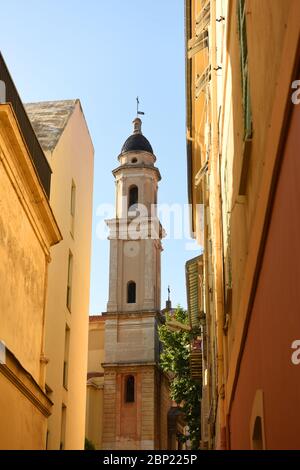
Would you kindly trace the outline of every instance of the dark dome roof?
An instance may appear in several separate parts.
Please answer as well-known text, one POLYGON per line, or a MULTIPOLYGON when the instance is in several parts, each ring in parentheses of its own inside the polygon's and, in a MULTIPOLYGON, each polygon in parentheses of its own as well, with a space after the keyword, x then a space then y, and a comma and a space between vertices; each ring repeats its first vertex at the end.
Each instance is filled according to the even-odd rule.
POLYGON ((146 151, 152 153, 153 153, 153 150, 151 145, 147 139, 141 134, 139 132, 128 137, 123 146, 121 150, 121 154, 122 154, 129 151, 146 151))

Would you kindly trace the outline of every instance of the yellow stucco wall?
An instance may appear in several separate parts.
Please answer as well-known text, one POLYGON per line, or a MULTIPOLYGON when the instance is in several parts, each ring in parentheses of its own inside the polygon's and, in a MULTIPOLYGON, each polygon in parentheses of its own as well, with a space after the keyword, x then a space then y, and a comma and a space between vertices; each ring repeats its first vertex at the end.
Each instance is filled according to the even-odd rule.
POLYGON ((102 316, 91 316, 89 324, 88 358, 88 376, 87 385, 86 408, 86 437, 95 445, 96 449, 102 449, 103 422, 103 391, 104 379, 103 375, 104 370, 102 366, 104 359, 104 336, 105 322, 102 316))
POLYGON ((99 380, 91 380, 87 386, 86 415, 86 436, 94 445, 96 449, 102 449, 103 422, 103 379, 99 380))
POLYGON ((48 441, 50 449, 59 449, 62 440, 64 449, 80 449, 84 448, 87 357, 90 272, 93 178, 93 147, 79 101, 74 110, 53 152, 48 152, 47 157, 53 171, 50 198, 52 208, 60 226, 63 236, 63 242, 51 250, 52 263, 49 271, 46 316, 46 354, 49 359, 47 370, 46 383, 52 391, 49 396, 54 403, 52 415, 49 420, 49 437, 48 441), (66 301, 67 295, 68 261, 70 251, 73 256, 73 266, 71 312, 67 307, 66 301), (67 387, 63 387, 63 371, 65 352, 65 335, 66 325, 70 330, 70 336, 68 360, 68 380, 67 387), (74 238, 71 233, 71 223, 70 206, 72 181, 76 187, 74 238), (61 440, 61 430, 62 404, 66 406, 66 415, 65 438, 61 440))
POLYGON ((18 389, 15 385, 0 373, 0 408, 1 412, 0 433, 0 449, 11 450, 41 450, 45 449, 47 423, 46 419, 36 407, 33 403, 28 400, 18 389))
POLYGON ((3 103, 0 107, 0 281, 1 288, 0 303, 0 340, 4 342, 6 347, 5 363, 0 365, 0 449, 45 449, 47 417, 50 413, 51 405, 44 392, 45 387, 44 336, 44 310, 46 287, 46 276, 48 267, 50 246, 60 240, 60 234, 24 142, 11 106, 3 103))
POLYGON ((31 224, 5 170, 1 164, 0 169, 0 186, 1 190, 0 207, 0 272, 1 294, 0 299, 1 325, 1 338, 5 339, 6 345, 18 358, 22 358, 22 364, 38 382, 40 378, 40 364, 39 360, 42 348, 43 320, 43 310, 46 264, 45 254, 41 245, 38 240, 31 224))

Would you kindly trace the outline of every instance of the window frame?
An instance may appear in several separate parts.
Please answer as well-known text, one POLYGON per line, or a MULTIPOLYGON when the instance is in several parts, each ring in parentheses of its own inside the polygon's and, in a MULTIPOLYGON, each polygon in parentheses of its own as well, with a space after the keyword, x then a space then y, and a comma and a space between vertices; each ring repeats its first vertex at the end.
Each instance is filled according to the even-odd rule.
POLYGON ((73 238, 74 238, 75 221, 76 203, 76 185, 73 179, 72 180, 71 186, 70 205, 70 232, 73 238))
POLYGON ((67 282, 66 306, 71 314, 72 308, 72 292, 73 274, 74 258, 72 253, 73 252, 69 251, 68 262, 67 282))
POLYGON ((127 304, 136 304, 136 293, 137 295, 136 288, 136 282, 132 280, 130 280, 129 282, 128 280, 127 287, 127 304), (130 291, 129 293, 130 286, 134 286, 134 294, 132 298, 134 298, 134 301, 129 300, 130 297, 131 299, 130 291))
POLYGON ((124 403, 127 404, 134 404, 136 400, 136 382, 135 377, 133 374, 129 374, 125 376, 124 381, 124 403), (128 383, 130 379, 131 383, 128 383), (128 387, 130 386, 131 388, 128 387))
POLYGON ((136 210, 138 206, 139 200, 139 189, 137 185, 135 184, 133 184, 129 187, 128 192, 128 211, 131 212, 136 210), (134 202, 132 202, 132 191, 135 190, 136 192, 135 199, 134 197, 134 202))

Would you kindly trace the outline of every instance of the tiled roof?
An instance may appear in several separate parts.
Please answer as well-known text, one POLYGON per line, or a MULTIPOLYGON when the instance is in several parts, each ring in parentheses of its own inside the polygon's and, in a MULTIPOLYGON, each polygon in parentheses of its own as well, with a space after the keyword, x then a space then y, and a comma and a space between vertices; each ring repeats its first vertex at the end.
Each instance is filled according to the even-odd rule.
POLYGON ((30 103, 24 105, 29 118, 39 141, 44 151, 52 151, 56 146, 75 107, 78 100, 62 100, 60 101, 54 101, 30 103))
POLYGON ((89 322, 105 321, 104 320, 104 316, 100 315, 92 315, 90 316, 89 317, 89 322))

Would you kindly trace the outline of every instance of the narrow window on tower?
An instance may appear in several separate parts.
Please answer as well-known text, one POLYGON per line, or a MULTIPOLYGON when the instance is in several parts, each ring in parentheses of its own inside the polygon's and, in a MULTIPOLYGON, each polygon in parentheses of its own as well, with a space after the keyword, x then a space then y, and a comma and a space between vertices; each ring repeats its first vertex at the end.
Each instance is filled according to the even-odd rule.
POLYGON ((136 210, 138 202, 138 187, 134 185, 129 188, 128 208, 129 212, 131 209, 132 211, 136 210))
POLYGON ((128 403, 133 403, 135 400, 135 381, 134 376, 130 376, 132 375, 125 377, 125 402, 128 403))
POLYGON ((127 285, 127 303, 136 303, 136 283, 132 281, 129 281, 127 285))

